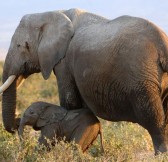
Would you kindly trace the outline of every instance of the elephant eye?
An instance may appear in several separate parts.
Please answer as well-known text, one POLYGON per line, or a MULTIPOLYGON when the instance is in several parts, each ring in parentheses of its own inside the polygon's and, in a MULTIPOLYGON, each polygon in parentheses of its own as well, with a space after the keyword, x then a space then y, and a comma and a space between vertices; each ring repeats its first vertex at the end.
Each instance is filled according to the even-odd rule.
POLYGON ((17 43, 17 47, 20 47, 22 45, 18 44, 17 43))
POLYGON ((25 46, 29 52, 30 48, 28 42, 25 42, 25 46))
POLYGON ((33 110, 30 110, 30 114, 34 114, 33 110))

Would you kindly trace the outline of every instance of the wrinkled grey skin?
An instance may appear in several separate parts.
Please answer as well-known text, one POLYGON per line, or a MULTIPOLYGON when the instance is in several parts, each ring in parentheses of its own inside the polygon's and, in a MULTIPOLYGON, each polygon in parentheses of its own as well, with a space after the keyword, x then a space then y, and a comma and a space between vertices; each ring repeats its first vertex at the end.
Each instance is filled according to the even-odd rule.
POLYGON ((54 140, 55 136, 58 140, 65 138, 66 141, 71 142, 69 141, 74 141, 81 146, 82 151, 85 152, 97 137, 99 133, 100 135, 101 141, 102 151, 104 151, 103 147, 102 136, 101 126, 99 121, 95 115, 88 109, 83 109, 71 110, 67 111, 65 108, 44 102, 36 102, 27 108, 22 117, 20 123, 18 130, 19 135, 22 140, 23 136, 24 126, 27 125, 32 126, 36 130, 41 130, 41 135, 39 139, 39 145, 43 144, 44 145, 48 148, 50 148, 49 144, 46 139, 46 138, 50 140, 53 145, 55 145, 54 140))
MULTIPOLYGON (((124 16, 111 20, 106 19, 99 16, 76 9, 27 15, 23 17, 13 36, 4 67, 3 82, 11 75, 15 74, 18 78, 22 77, 26 78, 33 73, 38 72, 42 73, 44 79, 48 79, 52 70, 53 70, 57 78, 61 106, 70 109, 76 109, 82 107, 89 107, 95 115, 110 121, 127 121, 139 123, 143 127, 148 130, 153 142, 155 153, 167 151, 168 138, 167 127, 167 94, 167 84, 164 84, 168 70, 168 38, 163 31, 149 21, 136 17, 124 16)), ((15 122, 16 94, 17 80, 3 93, 2 103, 4 127, 7 131, 12 132, 17 127, 15 122)))

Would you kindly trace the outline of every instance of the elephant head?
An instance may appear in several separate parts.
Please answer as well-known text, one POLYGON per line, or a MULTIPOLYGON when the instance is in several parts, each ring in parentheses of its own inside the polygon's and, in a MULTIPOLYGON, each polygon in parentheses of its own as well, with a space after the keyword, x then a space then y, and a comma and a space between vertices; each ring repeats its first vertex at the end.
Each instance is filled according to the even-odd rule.
POLYGON ((35 102, 27 108, 22 117, 20 123, 18 130, 19 136, 21 137, 23 136, 24 126, 27 125, 31 126, 36 130, 40 130, 40 128, 46 125, 61 121, 62 120, 63 120, 67 113, 67 110, 59 106, 54 105, 44 102, 35 102))
POLYGON ((22 18, 12 38, 9 50, 5 61, 3 73, 3 84, 0 89, 0 93, 4 92, 3 93, 2 100, 2 113, 4 126, 7 131, 14 134, 14 130, 17 128, 16 123, 15 115, 16 105, 16 90, 19 85, 23 79, 34 73, 42 72, 44 79, 48 79, 52 70, 56 64, 58 64, 60 60, 64 57, 69 44, 72 37, 74 33, 74 29, 71 21, 64 13, 57 11, 59 12, 50 12, 34 14, 27 15, 22 18))

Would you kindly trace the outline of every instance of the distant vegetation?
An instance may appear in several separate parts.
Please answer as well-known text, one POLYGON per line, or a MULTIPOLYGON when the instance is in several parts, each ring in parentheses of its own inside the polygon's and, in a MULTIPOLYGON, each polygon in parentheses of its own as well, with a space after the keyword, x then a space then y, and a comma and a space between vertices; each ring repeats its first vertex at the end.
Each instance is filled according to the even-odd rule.
MULTIPOLYGON (((154 162, 168 161, 168 155, 160 155, 156 157, 153 156, 153 149, 151 139, 146 130, 139 126, 140 125, 124 122, 108 122, 101 119, 102 126, 104 134, 104 140, 105 154, 101 154, 100 143, 99 137, 85 154, 81 153, 80 149, 75 149, 75 144, 70 144, 63 142, 59 143, 50 153, 45 150, 35 149, 37 146, 37 140, 39 133, 27 127, 25 133, 26 138, 25 142, 21 145, 18 138, 17 133, 14 135, 7 133, 4 129, 2 125, 2 120, 0 117, 0 161, 5 162, 32 162, 36 161, 39 162, 55 162, 53 161, 62 162, 89 162, 87 161, 96 162, 123 162, 130 161, 135 162, 139 161, 154 162)), ((53 74, 49 80, 45 81, 40 74, 34 74, 25 81, 18 91, 17 100, 17 115, 22 114, 25 109, 33 102, 38 101, 45 101, 57 104, 59 104, 58 93, 56 86, 55 76, 53 74)), ((2 70, 3 64, 1 61, 0 66, 0 82, 2 79, 2 70)), ((1 112, 1 103, 0 104, 0 114, 1 112)), ((1 102, 1 96, 0 101, 1 102)))

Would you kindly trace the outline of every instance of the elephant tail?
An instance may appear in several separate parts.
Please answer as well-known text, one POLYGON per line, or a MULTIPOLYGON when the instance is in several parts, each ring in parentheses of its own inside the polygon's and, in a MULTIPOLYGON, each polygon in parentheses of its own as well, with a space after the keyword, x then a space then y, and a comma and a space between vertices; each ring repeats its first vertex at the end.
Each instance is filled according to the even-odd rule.
POLYGON ((103 135, 101 125, 100 126, 99 132, 100 136, 101 149, 102 153, 106 152, 104 150, 103 135))
POLYGON ((168 123, 168 110, 167 106, 168 96, 168 87, 162 95, 162 104, 164 109, 165 117, 165 127, 168 123))

